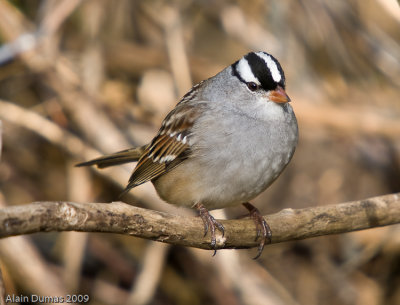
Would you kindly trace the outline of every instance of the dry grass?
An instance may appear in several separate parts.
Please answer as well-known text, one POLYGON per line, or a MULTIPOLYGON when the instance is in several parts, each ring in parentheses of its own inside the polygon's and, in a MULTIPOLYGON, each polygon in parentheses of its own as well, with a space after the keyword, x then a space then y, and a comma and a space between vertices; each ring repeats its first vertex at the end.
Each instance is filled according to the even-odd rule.
MULTIPOLYGON (((266 50, 279 59, 286 72, 288 90, 299 121, 300 142, 293 160, 279 180, 254 202, 265 214, 289 207, 297 208, 353 200, 400 191, 400 20, 399 7, 395 1, 239 1, 170 1, 168 6, 162 1, 69 1, 0 1, 0 117, 3 127, 3 148, 0 166, 1 205, 14 205, 43 200, 67 200, 85 202, 117 200, 133 165, 102 171, 93 171, 72 167, 75 162, 147 142, 155 132, 164 116, 191 85, 214 74, 250 50, 266 50), (22 121, 19 110, 27 115, 22 121)), ((0 262, 6 294, 52 296, 75 293, 88 294, 92 304, 320 304, 396 305, 400 303, 400 251, 399 226, 269 246, 258 261, 252 261, 253 251, 220 251, 213 259, 210 252, 162 245, 124 236, 72 233, 48 233, 2 240, 0 262)), ((129 199, 134 204, 161 210, 171 210, 170 206, 159 201, 150 184, 135 189, 129 199)), ((233 209, 232 215, 241 215, 242 210, 233 209)))

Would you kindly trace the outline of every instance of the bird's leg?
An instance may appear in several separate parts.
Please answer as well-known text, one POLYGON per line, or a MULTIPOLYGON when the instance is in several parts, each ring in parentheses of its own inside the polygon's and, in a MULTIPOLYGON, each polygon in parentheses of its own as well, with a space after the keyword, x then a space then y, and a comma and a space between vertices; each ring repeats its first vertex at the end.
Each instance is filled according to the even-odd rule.
POLYGON ((250 213, 250 217, 252 218, 256 225, 256 241, 261 236, 262 238, 258 247, 258 252, 255 258, 253 259, 257 259, 261 254, 263 250, 266 243, 270 243, 271 241, 272 233, 269 226, 261 214, 258 209, 248 202, 244 202, 243 205, 249 212, 250 213))
POLYGON ((224 235, 224 226, 220 223, 216 221, 214 217, 210 214, 203 204, 199 203, 198 203, 193 206, 199 211, 199 216, 200 216, 204 224, 204 236, 206 236, 208 231, 209 230, 210 230, 211 238, 211 247, 215 250, 213 255, 217 254, 215 248, 216 244, 216 237, 215 233, 216 227, 222 234, 223 237, 224 235))

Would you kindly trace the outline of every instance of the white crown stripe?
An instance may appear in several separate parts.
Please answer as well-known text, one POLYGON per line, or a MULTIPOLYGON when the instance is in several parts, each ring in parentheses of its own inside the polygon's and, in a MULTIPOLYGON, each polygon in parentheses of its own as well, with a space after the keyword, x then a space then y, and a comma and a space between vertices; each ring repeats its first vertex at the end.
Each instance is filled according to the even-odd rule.
POLYGON ((247 59, 243 58, 238 62, 237 69, 237 71, 242 79, 246 82, 254 82, 258 85, 260 85, 260 81, 256 78, 252 71, 247 59))
POLYGON ((257 52, 256 55, 263 59, 266 63, 271 73, 273 80, 278 83, 281 81, 282 77, 282 76, 275 61, 269 55, 262 52, 257 52))

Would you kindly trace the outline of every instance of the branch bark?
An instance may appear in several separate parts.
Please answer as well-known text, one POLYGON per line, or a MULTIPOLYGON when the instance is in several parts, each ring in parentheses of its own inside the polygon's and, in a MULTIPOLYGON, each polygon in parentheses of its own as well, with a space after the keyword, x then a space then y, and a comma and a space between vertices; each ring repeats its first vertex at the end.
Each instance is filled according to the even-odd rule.
MULTIPOLYGON (((128 205, 122 202, 102 203, 45 202, 35 202, 30 204, 9 207, 0 209, 0 238, 37 232, 58 231, 70 231, 103 232, 125 234, 172 244, 206 249, 210 249, 210 241, 208 236, 203 237, 203 224, 200 218, 179 216, 128 205)), ((400 223, 400 193, 396 193, 352 202, 301 209, 285 209, 277 213, 265 217, 271 228, 273 234, 272 243, 309 238, 317 236, 342 233, 400 223)), ((254 222, 248 218, 239 220, 220 220, 225 227, 225 237, 217 236, 217 249, 230 248, 249 248, 258 246, 255 236, 254 222)))

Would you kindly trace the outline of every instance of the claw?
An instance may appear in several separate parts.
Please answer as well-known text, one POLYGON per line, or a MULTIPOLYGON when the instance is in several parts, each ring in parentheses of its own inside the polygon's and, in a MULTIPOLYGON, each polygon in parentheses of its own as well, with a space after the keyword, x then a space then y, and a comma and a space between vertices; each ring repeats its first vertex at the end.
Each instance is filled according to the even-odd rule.
POLYGON ((206 236, 208 232, 209 226, 207 221, 204 221, 203 217, 200 215, 203 221, 204 225, 204 237, 206 236))
POLYGON ((256 225, 256 236, 255 240, 258 240, 261 236, 262 238, 258 247, 258 251, 256 256, 253 258, 255 259, 259 258, 262 253, 263 250, 266 243, 270 243, 271 241, 272 233, 270 227, 261 214, 258 209, 251 204, 247 202, 243 203, 244 207, 250 212, 250 217, 252 218, 256 225))
POLYGON ((205 237, 210 229, 211 239, 210 246, 214 249, 214 253, 213 256, 215 256, 216 252, 216 236, 215 232, 216 228, 222 233, 222 236, 224 236, 224 226, 217 221, 215 219, 201 203, 197 203, 194 207, 199 211, 199 214, 204 224, 204 235, 205 237))

